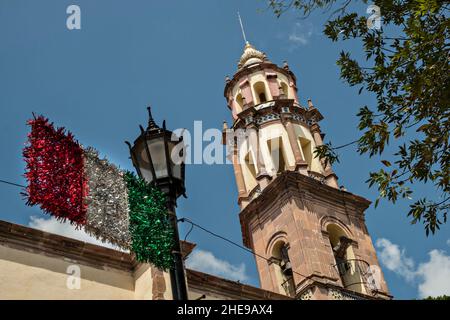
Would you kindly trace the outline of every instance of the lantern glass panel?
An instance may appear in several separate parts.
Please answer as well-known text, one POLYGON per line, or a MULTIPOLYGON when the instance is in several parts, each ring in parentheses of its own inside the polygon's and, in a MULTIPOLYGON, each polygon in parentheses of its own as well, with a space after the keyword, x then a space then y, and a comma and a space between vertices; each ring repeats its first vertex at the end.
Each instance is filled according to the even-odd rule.
POLYGON ((185 146, 183 142, 173 141, 169 141, 169 154, 171 155, 172 173, 173 177, 177 179, 182 180, 182 166, 184 162, 185 150, 184 151, 185 146))
MULTIPOLYGON (((163 137, 159 137, 146 141, 153 164, 154 169, 155 171, 156 179, 160 179, 163 178, 168 177, 167 163, 166 158, 164 146, 164 141, 163 137)), ((144 161, 146 167, 150 168, 150 164, 145 147, 144 147, 141 153, 142 160, 144 161)))

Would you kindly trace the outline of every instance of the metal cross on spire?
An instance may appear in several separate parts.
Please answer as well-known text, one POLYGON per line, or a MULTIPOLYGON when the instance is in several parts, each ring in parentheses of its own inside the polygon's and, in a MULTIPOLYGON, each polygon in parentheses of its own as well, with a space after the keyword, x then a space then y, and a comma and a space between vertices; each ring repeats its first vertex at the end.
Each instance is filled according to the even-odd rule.
POLYGON ((242 32, 243 38, 246 44, 249 42, 247 41, 243 25, 241 17, 239 11, 236 13, 238 14, 238 18, 240 23, 241 30, 242 32))

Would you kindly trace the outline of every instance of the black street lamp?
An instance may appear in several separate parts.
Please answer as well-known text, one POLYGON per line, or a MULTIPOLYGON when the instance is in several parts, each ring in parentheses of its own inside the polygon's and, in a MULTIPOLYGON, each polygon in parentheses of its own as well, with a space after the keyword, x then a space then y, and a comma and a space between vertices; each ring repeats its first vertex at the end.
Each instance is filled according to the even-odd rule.
POLYGON ((181 137, 177 137, 167 130, 166 131, 165 120, 161 129, 153 120, 150 107, 148 107, 149 119, 146 131, 140 125, 141 134, 135 141, 133 147, 128 141, 124 142, 129 146, 132 162, 139 176, 140 177, 166 194, 167 202, 167 208, 174 234, 174 247, 172 252, 174 259, 174 267, 170 271, 173 299, 176 300, 188 300, 183 261, 182 256, 175 208, 177 198, 181 195, 185 195, 185 191, 184 180, 185 176, 184 155, 184 145, 181 137))

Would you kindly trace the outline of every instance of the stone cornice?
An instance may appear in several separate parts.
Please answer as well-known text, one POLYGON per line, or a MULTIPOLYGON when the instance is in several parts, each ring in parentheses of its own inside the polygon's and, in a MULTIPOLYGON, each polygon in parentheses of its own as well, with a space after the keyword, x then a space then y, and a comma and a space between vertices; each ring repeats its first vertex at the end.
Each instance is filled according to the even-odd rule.
POLYGON ((221 296, 226 292, 231 298, 236 299, 267 300, 293 300, 290 297, 258 288, 232 281, 223 279, 216 276, 192 270, 188 270, 187 277, 190 288, 205 294, 212 293, 221 296))
POLYGON ((281 122, 289 121, 293 123, 298 123, 308 128, 316 124, 324 118, 316 108, 311 109, 307 109, 299 105, 292 99, 275 99, 258 105, 245 108, 244 110, 237 114, 237 118, 234 122, 232 126, 228 131, 253 127, 257 128, 266 126, 268 124, 274 121, 281 122))
POLYGON ((314 179, 294 171, 285 171, 274 179, 262 192, 259 196, 251 201, 239 214, 243 238, 244 245, 251 247, 248 227, 250 222, 254 218, 262 219, 270 210, 264 210, 273 206, 277 199, 281 199, 296 198, 300 200, 307 200, 308 202, 327 201, 336 205, 341 205, 344 209, 348 206, 355 206, 363 219, 364 210, 367 209, 371 202, 364 198, 353 194, 349 192, 334 188, 319 182, 314 179))
MULTIPOLYGON (((60 258, 69 259, 80 262, 92 267, 101 269, 110 268, 131 272, 135 270, 140 263, 136 261, 135 256, 129 253, 116 250, 92 244, 51 233, 12 223, 0 220, 0 245, 15 249, 22 250, 55 258, 60 258)), ((195 243, 181 241, 183 255, 186 256, 195 248, 195 243)))
POLYGON ((328 290, 334 290, 339 292, 345 296, 350 296, 354 298, 350 300, 392 300, 393 296, 379 291, 375 291, 372 295, 368 294, 365 294, 350 290, 333 284, 325 281, 316 280, 312 280, 298 291, 296 295, 298 300, 303 293, 307 292, 310 288, 319 287, 324 288, 328 290))

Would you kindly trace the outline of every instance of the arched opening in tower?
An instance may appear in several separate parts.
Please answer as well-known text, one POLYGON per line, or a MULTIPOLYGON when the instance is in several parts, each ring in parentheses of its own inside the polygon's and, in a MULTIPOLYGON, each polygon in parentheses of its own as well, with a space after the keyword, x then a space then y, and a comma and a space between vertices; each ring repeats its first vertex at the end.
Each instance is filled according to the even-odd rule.
POLYGON ((310 140, 300 137, 299 140, 300 144, 304 159, 307 162, 308 166, 308 170, 311 170, 313 158, 311 150, 311 144, 310 140))
POLYGON ((287 244, 283 241, 279 241, 273 246, 272 253, 272 258, 275 262, 274 267, 275 269, 276 279, 278 283, 280 292, 285 294, 289 296, 295 296, 295 285, 293 277, 293 273, 291 264, 289 256, 289 248, 287 244))
POLYGON ((243 95, 239 93, 236 97, 236 99, 235 100, 237 105, 236 106, 236 111, 235 109, 236 114, 240 113, 243 109, 244 101, 242 96, 243 95))
POLYGON ((284 82, 281 82, 280 89, 281 87, 282 95, 280 92, 280 97, 285 98, 283 99, 288 99, 289 97, 288 85, 284 82))
POLYGON ((253 87, 255 92, 257 104, 261 104, 262 103, 267 102, 267 97, 266 90, 264 82, 258 81, 260 82, 256 82, 253 87))
POLYGON ((257 177, 256 165, 251 151, 250 151, 245 155, 244 160, 244 179, 246 186, 247 191, 249 192, 254 189, 257 185, 256 175, 257 177))
POLYGON ((272 160, 273 168, 273 172, 277 174, 281 173, 287 169, 286 164, 284 151, 282 137, 276 137, 278 138, 271 139, 267 141, 268 148, 270 152, 272 160))
POLYGON ((245 163, 248 170, 253 178, 256 179, 256 170, 254 161, 251 152, 247 153, 247 154, 245 158, 245 163))
POLYGON ((341 279, 344 288, 361 293, 366 293, 365 287, 365 283, 363 275, 366 267, 363 261, 355 259, 355 257, 352 246, 352 241, 341 227, 335 224, 331 224, 327 226, 327 229, 331 246, 336 263, 335 268, 341 279))

